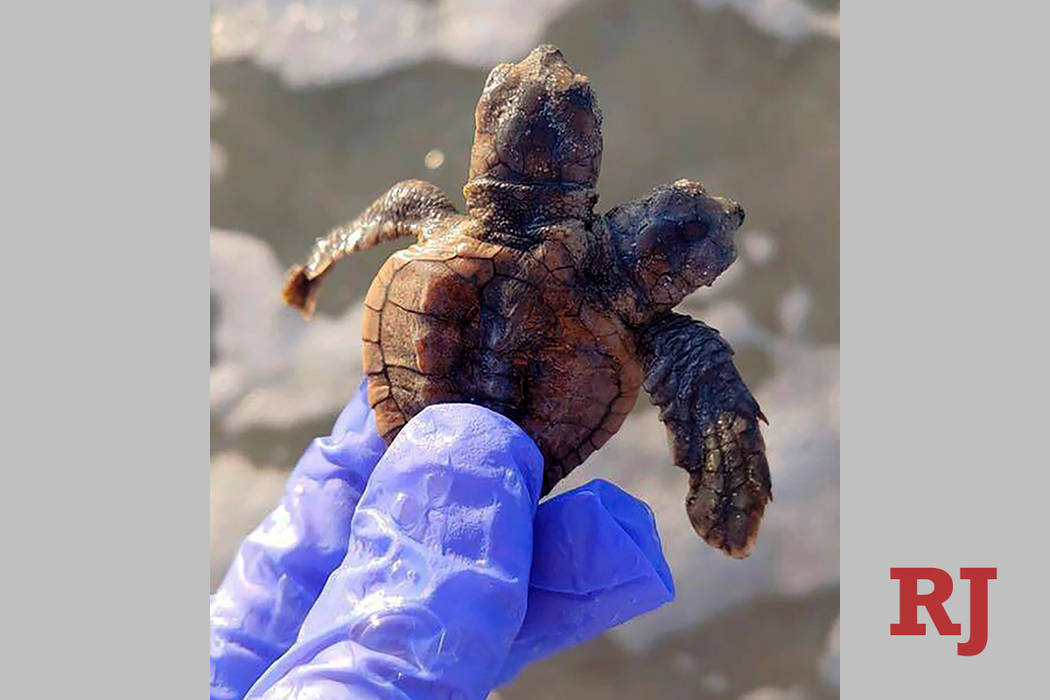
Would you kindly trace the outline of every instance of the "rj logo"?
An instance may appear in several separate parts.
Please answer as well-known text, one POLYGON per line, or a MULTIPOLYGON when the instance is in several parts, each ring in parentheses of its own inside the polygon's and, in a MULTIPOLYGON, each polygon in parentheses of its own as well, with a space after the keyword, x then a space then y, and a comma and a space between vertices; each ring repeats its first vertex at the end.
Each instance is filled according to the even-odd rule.
MULTIPOLYGON (((943 607, 953 592, 952 576, 942 569, 929 567, 890 568, 890 579, 899 581, 899 622, 890 625, 890 635, 926 635, 926 626, 918 621, 918 607, 924 606, 938 633, 943 636, 961 635, 961 625, 952 621, 943 607), (933 591, 919 595, 918 586, 920 578, 932 582, 933 591)), ((959 578, 970 581, 970 621, 969 640, 957 644, 957 653, 961 656, 975 656, 985 649, 988 637, 988 581, 997 578, 997 568, 961 568, 959 578)))

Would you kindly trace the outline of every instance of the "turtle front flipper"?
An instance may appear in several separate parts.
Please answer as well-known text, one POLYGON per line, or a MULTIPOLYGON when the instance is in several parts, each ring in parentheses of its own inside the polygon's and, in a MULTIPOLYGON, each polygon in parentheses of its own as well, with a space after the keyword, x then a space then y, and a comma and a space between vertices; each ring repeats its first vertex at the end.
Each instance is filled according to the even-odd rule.
POLYGON ((674 464, 689 472, 689 489, 686 505, 691 524, 704 541, 736 558, 744 558, 752 552, 766 504, 772 499, 770 474, 758 421, 766 418, 732 362, 732 349, 716 330, 687 316, 667 312, 638 333, 644 373, 643 386, 660 410, 660 418, 667 428, 674 464))
POLYGON ((293 267, 288 273, 282 292, 283 300, 309 318, 315 307, 320 282, 331 267, 342 258, 353 253, 402 236, 415 236, 418 240, 426 237, 433 227, 446 223, 448 218, 459 216, 453 204, 437 186, 421 180, 408 180, 396 184, 369 206, 363 213, 347 224, 337 227, 316 241, 305 263, 293 267))

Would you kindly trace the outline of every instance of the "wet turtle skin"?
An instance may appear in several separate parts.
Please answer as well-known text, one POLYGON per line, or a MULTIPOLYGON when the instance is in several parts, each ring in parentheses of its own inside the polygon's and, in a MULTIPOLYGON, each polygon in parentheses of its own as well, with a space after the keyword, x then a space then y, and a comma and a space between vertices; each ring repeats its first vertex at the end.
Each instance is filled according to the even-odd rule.
POLYGON ((415 180, 398 183, 357 218, 317 240, 306 262, 291 269, 284 290, 285 301, 310 316, 322 278, 341 257, 399 236, 414 236, 416 243, 390 256, 375 278, 365 299, 363 364, 378 431, 388 443, 411 417, 431 403, 472 402, 499 412, 516 422, 535 440, 545 458, 544 494, 616 433, 644 387, 668 430, 673 462, 690 473, 686 509, 694 529, 706 542, 737 558, 750 554, 772 489, 759 422, 765 418, 733 364, 731 347, 708 325, 671 311, 687 294, 714 281, 735 259, 733 235, 745 216, 736 202, 708 194, 700 183, 683 179, 598 215, 594 210, 602 150, 601 115, 586 76, 575 74, 556 47, 544 45, 518 63, 497 65, 487 80, 475 113, 475 135, 463 214, 432 184, 415 180))

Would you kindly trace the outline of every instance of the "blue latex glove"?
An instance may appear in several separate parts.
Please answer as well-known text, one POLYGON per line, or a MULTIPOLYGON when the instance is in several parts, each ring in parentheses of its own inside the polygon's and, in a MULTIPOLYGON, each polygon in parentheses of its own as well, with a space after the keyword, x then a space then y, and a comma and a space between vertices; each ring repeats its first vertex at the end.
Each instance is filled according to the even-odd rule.
POLYGON ((211 600, 211 698, 483 698, 490 689, 511 679, 525 664, 588 638, 673 599, 673 586, 649 508, 609 483, 597 480, 536 506, 543 463, 535 444, 514 423, 486 409, 461 403, 429 407, 406 425, 385 455, 361 387, 338 420, 331 437, 314 440, 294 470, 281 503, 244 542, 222 585, 211 600))

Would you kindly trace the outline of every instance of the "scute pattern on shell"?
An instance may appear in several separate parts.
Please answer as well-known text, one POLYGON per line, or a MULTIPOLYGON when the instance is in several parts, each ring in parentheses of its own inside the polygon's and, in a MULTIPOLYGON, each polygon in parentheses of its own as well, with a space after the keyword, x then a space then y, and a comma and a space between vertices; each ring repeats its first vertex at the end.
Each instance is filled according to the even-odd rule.
POLYGON ((466 238, 450 246, 440 242, 418 244, 391 257, 376 278, 365 301, 364 338, 364 366, 369 378, 370 397, 384 438, 390 441, 410 418, 431 403, 466 401, 491 407, 519 423, 534 438, 546 458, 544 494, 617 431, 636 400, 642 378, 632 333, 616 317, 596 311, 572 283, 574 267, 567 248, 554 237, 526 252, 466 238))

